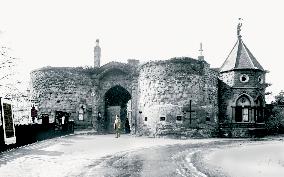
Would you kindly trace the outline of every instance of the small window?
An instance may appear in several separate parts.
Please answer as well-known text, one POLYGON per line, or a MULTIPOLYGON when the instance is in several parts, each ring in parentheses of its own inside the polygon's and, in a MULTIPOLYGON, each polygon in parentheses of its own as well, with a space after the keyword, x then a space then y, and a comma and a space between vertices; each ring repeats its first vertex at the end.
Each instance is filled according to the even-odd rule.
POLYGON ((79 109, 79 120, 84 120, 84 109, 83 104, 79 109))
POLYGON ((240 77, 240 81, 244 83, 249 81, 249 76, 245 74, 242 74, 240 77))
POLYGON ((165 121, 165 117, 160 117, 160 121, 165 121))
POLYGON ((176 119, 178 121, 182 121, 182 116, 177 116, 176 119))
POLYGON ((263 77, 261 76, 258 77, 258 82, 261 84, 263 84, 263 77))
POLYGON ((210 117, 208 116, 206 116, 206 121, 210 121, 210 117))
POLYGON ((147 121, 147 117, 146 118, 145 116, 144 121, 147 121))

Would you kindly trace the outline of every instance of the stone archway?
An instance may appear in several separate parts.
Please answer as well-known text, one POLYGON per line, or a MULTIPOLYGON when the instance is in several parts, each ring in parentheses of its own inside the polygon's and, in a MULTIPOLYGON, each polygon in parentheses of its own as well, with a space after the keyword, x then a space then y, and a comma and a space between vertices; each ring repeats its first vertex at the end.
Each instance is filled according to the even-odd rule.
POLYGON ((131 99, 131 95, 126 89, 119 85, 116 85, 111 88, 106 92, 104 96, 105 110, 105 118, 104 125, 106 129, 107 132, 112 133, 114 132, 113 128, 113 124, 115 119, 115 115, 119 116, 121 120, 121 132, 124 133, 130 133, 129 116, 128 118, 127 110, 128 110, 132 108, 129 108, 129 103, 131 99))

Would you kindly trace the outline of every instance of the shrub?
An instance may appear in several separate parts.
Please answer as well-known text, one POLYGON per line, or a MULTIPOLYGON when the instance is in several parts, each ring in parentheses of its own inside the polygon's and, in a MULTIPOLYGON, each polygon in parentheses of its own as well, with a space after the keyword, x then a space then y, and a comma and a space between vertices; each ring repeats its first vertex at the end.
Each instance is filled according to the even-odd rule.
POLYGON ((281 107, 274 107, 272 110, 271 114, 268 118, 265 125, 266 129, 268 134, 272 134, 283 133, 284 123, 284 109, 281 109, 281 107))

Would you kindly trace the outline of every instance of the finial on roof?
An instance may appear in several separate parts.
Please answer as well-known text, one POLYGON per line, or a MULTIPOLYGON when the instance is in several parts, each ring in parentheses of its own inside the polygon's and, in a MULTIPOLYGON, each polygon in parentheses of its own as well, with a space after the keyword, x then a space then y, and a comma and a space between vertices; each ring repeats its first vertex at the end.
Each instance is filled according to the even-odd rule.
POLYGON ((200 56, 202 56, 203 48, 202 47, 202 43, 200 43, 200 47, 199 52, 200 50, 200 56))
POLYGON ((204 60, 203 52, 202 43, 200 43, 200 47, 199 52, 200 52, 200 56, 198 56, 199 61, 200 60, 204 60))
POLYGON ((99 46, 99 39, 96 39, 96 45, 99 46))
POLYGON ((242 37, 240 33, 241 32, 242 22, 243 19, 241 18, 238 19, 239 21, 237 28, 237 34, 238 38, 241 38, 242 37))
POLYGON ((96 39, 96 46, 94 48, 94 67, 100 67, 101 52, 101 49, 99 45, 99 39, 96 39))

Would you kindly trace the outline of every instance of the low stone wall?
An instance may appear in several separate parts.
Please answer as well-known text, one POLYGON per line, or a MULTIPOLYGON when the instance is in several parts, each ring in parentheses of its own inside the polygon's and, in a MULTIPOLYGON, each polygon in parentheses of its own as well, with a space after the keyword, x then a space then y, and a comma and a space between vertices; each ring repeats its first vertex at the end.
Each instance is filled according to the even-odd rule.
POLYGON ((154 135, 156 137, 162 137, 181 138, 203 138, 216 137, 216 131, 215 126, 205 125, 204 125, 200 127, 188 127, 183 124, 174 124, 166 122, 161 122, 163 123, 158 123, 156 127, 157 129, 154 135))
POLYGON ((265 137, 263 136, 267 135, 266 129, 262 128, 220 128, 218 133, 219 135, 219 137, 230 138, 243 138, 260 137, 265 137))

